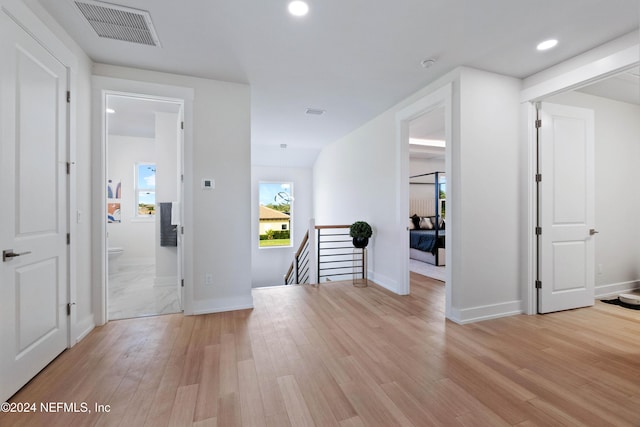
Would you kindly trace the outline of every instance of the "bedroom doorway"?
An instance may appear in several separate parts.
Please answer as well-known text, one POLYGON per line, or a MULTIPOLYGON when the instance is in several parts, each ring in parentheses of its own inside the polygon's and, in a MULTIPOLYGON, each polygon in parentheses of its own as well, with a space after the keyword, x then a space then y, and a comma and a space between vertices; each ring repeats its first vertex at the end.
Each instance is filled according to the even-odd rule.
MULTIPOLYGON (((455 189, 456 175, 450 173, 452 161, 452 113, 453 85, 449 82, 396 113, 396 124, 397 134, 396 145, 399 164, 397 170, 397 195, 398 231, 400 245, 398 249, 399 281, 398 289, 401 295, 411 294, 411 278, 414 273, 410 273, 410 217, 415 213, 410 213, 410 177, 415 170, 410 170, 411 160, 410 150, 429 152, 432 154, 423 153, 424 157, 438 157, 437 164, 441 165, 444 158, 444 169, 440 171, 446 179, 445 188, 447 193, 455 189), (441 142, 433 142, 409 144, 412 133, 412 126, 414 139, 435 139, 441 142)), ((455 231, 455 201, 445 197, 438 209, 444 209, 445 232, 443 253, 444 263, 444 282, 429 279, 444 286, 445 303, 444 312, 446 318, 453 318, 452 298, 453 280, 452 235, 455 231)), ((432 186, 434 196, 432 200, 438 205, 435 201, 435 191, 432 186)), ((425 173, 424 168, 415 173, 425 173)), ((430 163, 428 158, 423 163, 430 163)))
POLYGON ((440 106, 412 120, 409 125, 409 212, 411 219, 409 223, 410 237, 409 271, 428 277, 442 283, 446 282, 446 255, 445 246, 446 224, 446 158, 445 113, 444 106, 440 106))

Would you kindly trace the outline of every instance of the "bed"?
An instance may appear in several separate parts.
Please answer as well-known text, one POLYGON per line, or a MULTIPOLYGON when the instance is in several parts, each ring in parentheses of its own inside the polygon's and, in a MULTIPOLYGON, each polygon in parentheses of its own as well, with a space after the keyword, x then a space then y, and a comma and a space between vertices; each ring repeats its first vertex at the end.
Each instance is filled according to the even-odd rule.
POLYGON ((410 199, 410 211, 412 215, 409 219, 410 241, 410 258, 438 266, 446 265, 445 245, 446 235, 446 224, 443 216, 445 211, 444 202, 444 172, 435 172, 421 175, 412 176, 410 183, 417 185, 429 185, 435 188, 434 197, 428 198, 410 199))

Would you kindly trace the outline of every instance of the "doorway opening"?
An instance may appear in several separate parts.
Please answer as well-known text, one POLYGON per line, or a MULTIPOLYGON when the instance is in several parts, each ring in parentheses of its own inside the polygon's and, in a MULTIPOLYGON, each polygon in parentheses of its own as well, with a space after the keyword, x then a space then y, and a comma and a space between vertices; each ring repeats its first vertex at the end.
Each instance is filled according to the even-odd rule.
POLYGON ((446 280, 446 197, 447 192, 446 181, 446 145, 444 107, 441 106, 413 120, 409 124, 409 228, 410 236, 409 271, 434 279, 444 284, 446 280))
MULTIPOLYGON (((410 144, 413 126, 414 136, 426 139, 437 138, 438 143, 430 142, 431 146, 423 144, 423 151, 438 151, 438 155, 444 155, 444 170, 436 172, 445 172, 443 186, 446 192, 455 189, 455 174, 452 174, 452 109, 453 85, 448 83, 403 109, 396 114, 398 168, 397 206, 399 242, 401 246, 398 251, 398 263, 400 267, 398 293, 405 296, 411 292, 411 278, 409 269, 410 255, 410 217, 415 213, 410 213, 410 179, 412 175, 410 155, 410 147, 419 144, 410 144), (433 122, 421 131, 420 117, 427 123, 433 122), (443 145, 443 147, 433 147, 433 145, 443 145)), ((444 311, 447 318, 453 318, 452 300, 453 276, 452 242, 455 229, 455 205, 450 198, 441 203, 435 196, 435 185, 432 180, 432 186, 434 197, 430 199, 435 203, 434 212, 445 213, 445 229, 443 259, 445 266, 444 284, 445 306, 444 311)), ((414 147, 414 151, 418 151, 419 147, 414 147)), ((425 172, 421 169, 418 174, 425 172)))
POLYGON ((105 274, 107 309, 107 320, 111 320, 182 312, 182 267, 181 252, 182 146, 181 135, 183 104, 175 100, 119 93, 106 93, 104 114, 106 133, 105 137, 106 225, 106 242, 107 264, 105 274))
MULTIPOLYGON (((541 97, 540 111, 560 111, 561 119, 556 120, 552 115, 542 116, 541 129, 545 129, 547 117, 553 120, 555 131, 565 132, 568 128, 561 121, 570 117, 573 123, 577 123, 571 112, 588 111, 593 117, 593 141, 591 165, 581 157, 579 149, 574 148, 565 153, 567 167, 561 167, 563 153, 562 146, 550 155, 541 155, 536 164, 541 171, 537 186, 550 185, 560 175, 561 184, 573 197, 561 197, 557 204, 551 195, 542 190, 533 210, 543 218, 546 212, 548 218, 561 221, 560 227, 543 219, 541 225, 541 236, 553 236, 554 242, 544 243, 540 235, 534 252, 537 265, 537 293, 532 296, 537 312, 548 312, 593 305, 596 299, 616 298, 618 294, 636 292, 640 273, 637 268, 637 261, 640 251, 635 239, 640 233, 633 214, 640 206, 640 198, 633 192, 629 192, 629 183, 640 179, 635 160, 640 156, 640 149, 637 145, 640 129, 637 119, 640 115, 640 70, 636 65, 586 85, 579 85, 541 97), (588 181, 592 182, 584 198, 574 199, 588 181), (567 213, 580 213, 577 208, 585 205, 583 222, 575 214, 568 218, 567 213), (555 233, 562 231, 564 241, 555 241, 555 233), (544 171, 544 160, 555 167, 544 171), (573 201, 564 208, 558 206, 568 199, 573 201)), ((548 137, 542 148, 548 147, 548 137)))

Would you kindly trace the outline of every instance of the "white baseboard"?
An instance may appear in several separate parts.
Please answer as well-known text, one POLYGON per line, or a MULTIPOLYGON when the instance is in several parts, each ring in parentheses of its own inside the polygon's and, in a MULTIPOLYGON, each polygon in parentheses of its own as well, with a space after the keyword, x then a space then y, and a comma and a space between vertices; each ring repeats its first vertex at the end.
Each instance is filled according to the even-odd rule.
POLYGON ((522 308, 522 302, 518 300, 504 303, 481 306, 464 309, 460 309, 452 308, 452 316, 449 318, 456 323, 463 324, 472 323, 480 321, 521 314, 523 313, 522 308))
POLYGON ((89 315, 80 321, 77 321, 73 328, 75 337, 72 337, 72 341, 73 345, 79 342, 87 336, 95 327, 95 320, 93 315, 89 315))
POLYGON ((378 285, 396 294, 400 295, 398 287, 397 281, 390 278, 381 274, 377 274, 373 271, 367 271, 368 279, 374 282, 378 285))
POLYGON ((636 281, 630 281, 624 282, 617 283, 598 286, 595 287, 595 297, 600 298, 610 296, 614 296, 621 293, 634 290, 640 288, 640 282, 636 281))
POLYGON ((254 307, 253 303, 253 299, 251 295, 247 295, 249 296, 226 298, 221 298, 205 300, 194 301, 193 306, 193 310, 191 314, 196 315, 223 312, 247 309, 251 309, 254 307))

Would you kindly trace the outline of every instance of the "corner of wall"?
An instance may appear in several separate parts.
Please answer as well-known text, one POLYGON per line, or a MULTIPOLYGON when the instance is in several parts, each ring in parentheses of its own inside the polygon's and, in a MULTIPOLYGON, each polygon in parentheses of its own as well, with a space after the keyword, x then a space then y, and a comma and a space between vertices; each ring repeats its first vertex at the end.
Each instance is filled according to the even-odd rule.
POLYGON ((86 337, 96 326, 94 319, 94 315, 91 314, 80 320, 76 320, 74 327, 74 331, 73 335, 71 339, 72 344, 76 344, 86 337))

